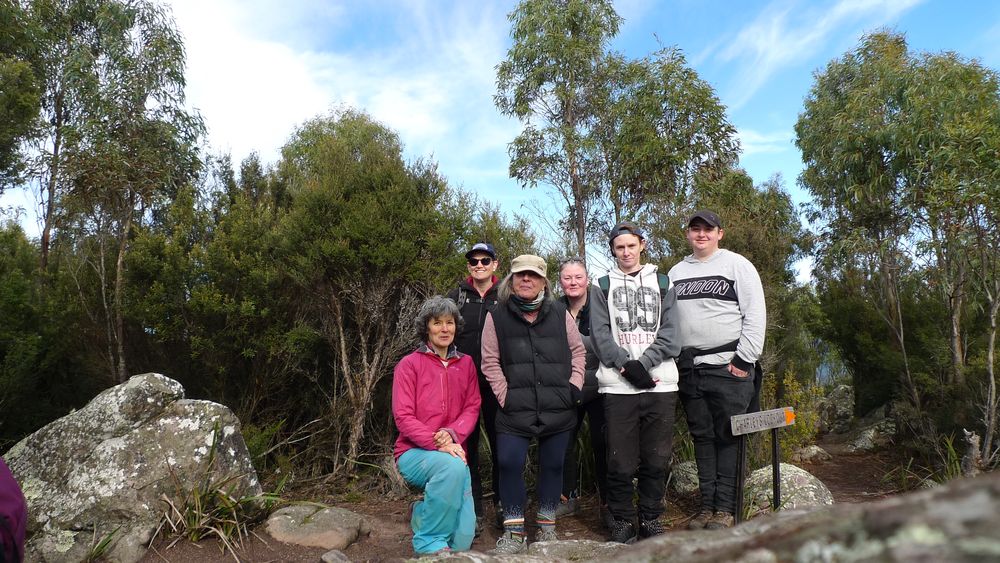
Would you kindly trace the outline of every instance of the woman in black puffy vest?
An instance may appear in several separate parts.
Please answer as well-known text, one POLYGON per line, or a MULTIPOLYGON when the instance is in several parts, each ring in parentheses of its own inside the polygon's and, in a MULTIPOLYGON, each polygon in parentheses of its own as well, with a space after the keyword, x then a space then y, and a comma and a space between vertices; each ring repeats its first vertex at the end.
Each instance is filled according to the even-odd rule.
POLYGON ((576 419, 576 406, 580 401, 584 370, 585 352, 576 323, 562 304, 552 300, 544 260, 535 255, 522 255, 511 261, 511 273, 501 283, 498 290, 498 306, 486 319, 482 336, 482 369, 500 405, 496 418, 497 456, 500 469, 500 495, 504 513, 504 532, 497 543, 496 553, 520 553, 526 550, 524 515, 527 497, 523 474, 529 444, 532 439, 538 439, 539 470, 537 486, 538 506, 536 521, 539 527, 535 541, 555 541, 555 513, 559 504, 564 456, 576 419))

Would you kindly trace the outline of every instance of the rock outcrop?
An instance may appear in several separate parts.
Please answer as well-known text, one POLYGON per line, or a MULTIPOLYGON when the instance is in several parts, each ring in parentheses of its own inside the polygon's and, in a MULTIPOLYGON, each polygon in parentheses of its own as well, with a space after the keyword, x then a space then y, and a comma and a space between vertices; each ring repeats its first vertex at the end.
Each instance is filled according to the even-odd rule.
POLYGON ((995 561, 1000 559, 1000 537, 995 533, 1000 525, 1000 471, 970 479, 962 479, 934 489, 892 497, 875 503, 837 505, 813 511, 783 511, 754 519, 729 530, 670 533, 640 543, 609 560, 635 562, 802 561, 925 561, 995 561))
POLYGON ((854 409, 854 394, 853 387, 846 385, 838 385, 821 401, 818 408, 819 412, 819 430, 821 434, 829 433, 840 434, 850 430, 854 409))
POLYGON ((27 561, 78 561, 86 559, 97 541, 110 536, 111 546, 104 559, 124 562, 137 561, 145 551, 166 507, 161 498, 183 499, 193 487, 229 479, 226 486, 235 497, 262 493, 240 430, 240 423, 228 408, 213 402, 185 399, 181 384, 160 374, 142 374, 103 392, 81 409, 55 421, 22 440, 3 455, 21 484, 29 506, 27 561))
MULTIPOLYGON (((834 504, 834 500, 831 492, 820 480, 808 472, 794 465, 781 463, 779 467, 780 479, 781 506, 782 510, 801 509, 809 509, 827 506, 834 504)), ((773 485, 772 468, 768 466, 751 473, 746 482, 745 489, 749 496, 750 505, 758 509, 768 510, 772 508, 773 485)))
POLYGON ((669 485, 671 489, 679 494, 686 495, 695 493, 699 491, 699 484, 696 461, 685 461, 674 465, 671 469, 671 475, 669 485))

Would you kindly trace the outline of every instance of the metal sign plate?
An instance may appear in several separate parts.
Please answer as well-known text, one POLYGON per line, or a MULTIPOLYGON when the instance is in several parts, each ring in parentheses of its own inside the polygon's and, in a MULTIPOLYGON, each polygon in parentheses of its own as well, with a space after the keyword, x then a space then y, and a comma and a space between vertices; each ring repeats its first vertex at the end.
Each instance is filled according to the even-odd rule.
POLYGON ((770 429, 788 426, 794 424, 795 420, 794 407, 785 407, 760 412, 731 416, 731 427, 733 435, 742 435, 770 429))

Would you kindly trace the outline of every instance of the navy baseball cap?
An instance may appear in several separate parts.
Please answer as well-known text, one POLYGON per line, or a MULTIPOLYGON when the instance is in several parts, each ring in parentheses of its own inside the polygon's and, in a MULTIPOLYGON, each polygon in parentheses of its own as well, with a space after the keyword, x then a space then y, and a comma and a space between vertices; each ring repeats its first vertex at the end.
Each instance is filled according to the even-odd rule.
POLYGON ((480 242, 473 245, 472 248, 464 255, 468 260, 472 255, 477 252, 482 252, 487 254, 494 259, 496 259, 496 255, 495 250, 493 245, 488 243, 480 242))

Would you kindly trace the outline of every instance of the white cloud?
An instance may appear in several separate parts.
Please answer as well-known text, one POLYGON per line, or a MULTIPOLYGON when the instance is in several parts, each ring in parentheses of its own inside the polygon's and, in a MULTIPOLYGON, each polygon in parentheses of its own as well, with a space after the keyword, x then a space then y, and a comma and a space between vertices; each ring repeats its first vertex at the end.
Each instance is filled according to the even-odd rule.
POLYGON ((804 9, 792 2, 777 0, 769 5, 749 24, 726 41, 727 46, 716 54, 724 62, 737 61, 741 70, 737 72, 738 93, 730 105, 737 109, 749 100, 757 90, 783 68, 806 61, 813 57, 842 26, 859 25, 865 30, 888 24, 922 0, 841 0, 830 8, 809 4, 812 8, 804 9))
POLYGON ((495 7, 462 2, 448 6, 434 2, 406 2, 380 7, 388 19, 377 43, 358 40, 356 49, 349 46, 354 23, 348 9, 319 2, 279 3, 257 0, 248 4, 231 1, 172 0, 176 20, 186 40, 188 55, 188 96, 191 105, 201 110, 209 128, 209 143, 218 150, 230 150, 237 161, 257 149, 265 161, 272 161, 297 124, 337 107, 348 106, 363 110, 399 133, 410 157, 434 155, 444 175, 456 183, 468 183, 454 173, 478 169, 473 177, 506 178, 507 158, 506 145, 518 132, 517 124, 500 116, 491 102, 495 87, 495 66, 505 55, 508 30, 506 15, 495 7), (327 26, 325 33, 315 19, 327 26))
POLYGON ((793 132, 782 131, 767 133, 761 133, 751 129, 741 128, 737 134, 742 150, 743 157, 765 153, 779 153, 789 151, 795 148, 792 143, 794 136, 793 132))

